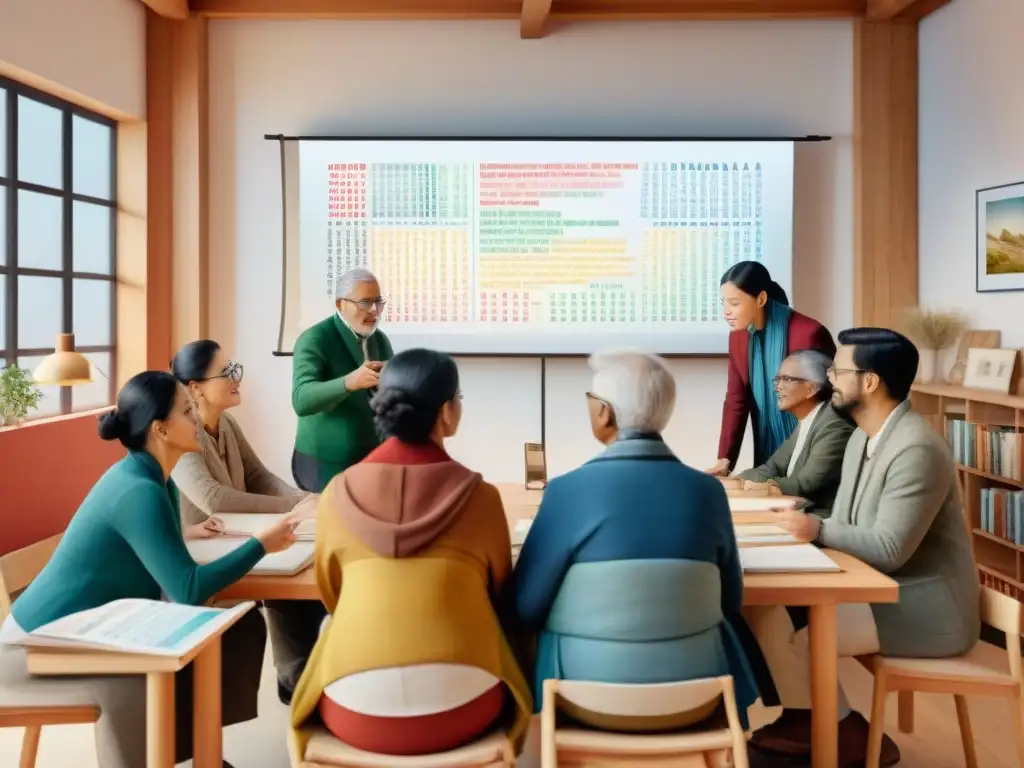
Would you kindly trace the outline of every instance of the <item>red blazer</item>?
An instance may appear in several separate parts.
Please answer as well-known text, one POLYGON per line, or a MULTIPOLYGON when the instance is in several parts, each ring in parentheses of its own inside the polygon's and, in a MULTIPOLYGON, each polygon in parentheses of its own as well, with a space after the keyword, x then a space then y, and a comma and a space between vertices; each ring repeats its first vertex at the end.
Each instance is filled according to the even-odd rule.
MULTIPOLYGON (((750 385, 748 348, 749 344, 749 332, 745 329, 731 331, 729 338, 729 361, 727 390, 724 405, 718 457, 729 459, 731 468, 735 467, 743 440, 748 417, 754 407, 754 400, 750 385)), ((791 315, 788 329, 787 354, 804 349, 815 349, 833 358, 837 348, 828 329, 814 319, 793 311, 791 315)))

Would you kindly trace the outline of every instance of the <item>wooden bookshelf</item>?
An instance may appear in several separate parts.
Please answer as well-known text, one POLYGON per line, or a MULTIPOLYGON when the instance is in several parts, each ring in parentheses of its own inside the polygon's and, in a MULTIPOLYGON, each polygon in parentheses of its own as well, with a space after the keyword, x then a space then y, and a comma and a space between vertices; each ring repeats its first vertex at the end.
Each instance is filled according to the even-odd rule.
POLYGON ((974 553, 982 583, 1024 602, 1024 396, 1010 395, 944 384, 914 384, 911 395, 912 409, 930 420, 935 428, 947 438, 957 464, 959 485, 963 499, 965 520, 972 533, 974 553))

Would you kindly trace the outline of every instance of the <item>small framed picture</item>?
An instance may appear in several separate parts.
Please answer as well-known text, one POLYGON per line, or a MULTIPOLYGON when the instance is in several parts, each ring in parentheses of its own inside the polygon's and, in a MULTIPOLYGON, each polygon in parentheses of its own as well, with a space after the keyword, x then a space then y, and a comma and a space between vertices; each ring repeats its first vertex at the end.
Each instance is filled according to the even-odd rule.
POLYGON ((1024 182, 981 189, 976 192, 976 292, 1019 291, 1024 290, 1024 182))
POLYGON ((968 351, 963 385, 968 388, 980 389, 1008 394, 1013 380, 1018 351, 1014 349, 991 349, 973 348, 968 351))
POLYGON ((539 443, 526 443, 524 447, 525 463, 525 484, 527 489, 542 489, 546 487, 546 459, 543 445, 539 443))

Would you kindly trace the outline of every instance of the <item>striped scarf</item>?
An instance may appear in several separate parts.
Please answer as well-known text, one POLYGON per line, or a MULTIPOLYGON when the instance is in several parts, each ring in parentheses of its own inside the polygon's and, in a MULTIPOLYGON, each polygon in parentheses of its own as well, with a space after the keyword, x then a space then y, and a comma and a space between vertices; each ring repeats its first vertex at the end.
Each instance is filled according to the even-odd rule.
POLYGON ((754 326, 748 327, 750 385, 757 409, 754 425, 754 465, 759 466, 769 459, 799 424, 794 416, 780 411, 772 380, 787 355, 787 339, 791 311, 789 307, 770 299, 765 308, 765 328, 759 332, 754 326))

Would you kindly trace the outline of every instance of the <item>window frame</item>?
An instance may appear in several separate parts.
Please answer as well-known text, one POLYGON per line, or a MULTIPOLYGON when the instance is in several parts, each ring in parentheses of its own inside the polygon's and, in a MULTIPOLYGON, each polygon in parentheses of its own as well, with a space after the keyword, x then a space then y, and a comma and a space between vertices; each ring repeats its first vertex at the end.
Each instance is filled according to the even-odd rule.
MULTIPOLYGON (((76 351, 84 354, 109 352, 110 360, 109 370, 100 371, 108 380, 108 405, 116 401, 117 314, 117 283, 118 251, 116 219, 117 203, 117 124, 114 120, 13 80, 0 76, 0 98, 5 99, 5 131, 0 150, 6 154, 4 169, 0 177, 0 188, 7 190, 1 217, 6 218, 5 239, 5 257, 0 266, 0 275, 4 276, 4 336, 0 340, 0 367, 14 364, 19 358, 44 356, 55 352, 55 347, 26 348, 18 346, 18 278, 24 276, 59 278, 62 286, 61 333, 74 333, 74 286, 82 280, 110 283, 110 343, 105 345, 76 345, 76 351), (23 97, 60 110, 62 118, 62 189, 20 180, 18 176, 18 97, 23 97), (18 191, 27 191, 58 198, 62 207, 61 269, 44 269, 18 266, 18 191), (110 200, 74 192, 73 182, 74 148, 74 116, 85 119, 110 128, 110 200), (74 205, 77 201, 109 208, 111 217, 109 274, 75 271, 74 266, 74 205)), ((59 416, 74 413, 71 387, 60 387, 59 416)))

